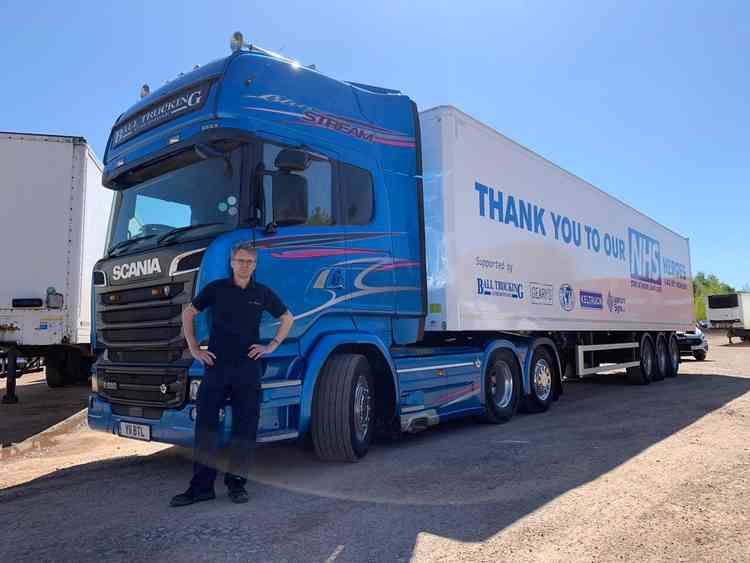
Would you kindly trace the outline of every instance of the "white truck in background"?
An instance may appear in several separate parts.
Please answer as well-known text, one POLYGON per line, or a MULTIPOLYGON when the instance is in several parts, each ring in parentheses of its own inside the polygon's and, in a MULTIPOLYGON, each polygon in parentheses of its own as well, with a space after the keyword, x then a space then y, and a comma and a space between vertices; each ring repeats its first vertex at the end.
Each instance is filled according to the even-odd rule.
POLYGON ((47 384, 52 387, 87 379, 92 359, 90 341, 91 319, 91 289, 93 265, 103 254, 112 195, 101 187, 102 167, 84 138, 78 137, 2 132, 0 136, 0 190, 3 202, 0 218, 0 237, 4 253, 0 278, 0 375, 9 379, 4 402, 15 402, 15 378, 45 363, 47 384))
POLYGON ((731 330, 730 335, 738 337, 743 341, 750 340, 750 293, 746 292, 738 292, 740 293, 720 294, 707 296, 707 317, 711 328, 731 330))

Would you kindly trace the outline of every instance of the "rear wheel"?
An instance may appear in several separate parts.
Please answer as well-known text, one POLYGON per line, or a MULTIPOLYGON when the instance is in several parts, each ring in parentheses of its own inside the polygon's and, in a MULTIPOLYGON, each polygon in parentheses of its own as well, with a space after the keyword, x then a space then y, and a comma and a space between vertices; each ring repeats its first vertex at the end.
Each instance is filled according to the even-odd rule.
POLYGON ((640 365, 627 369, 627 374, 628 380, 631 384, 642 385, 649 385, 653 379, 656 363, 653 340, 649 334, 643 334, 640 341, 640 365))
POLYGON ((372 378, 369 363, 364 355, 343 353, 333 355, 327 362, 319 376, 313 402, 311 428, 312 440, 316 454, 320 459, 328 461, 347 461, 354 462, 366 455, 370 445, 374 429, 374 403, 372 378))
POLYGON ((655 381, 659 381, 668 376, 669 367, 669 353, 667 340, 663 332, 656 335, 655 348, 655 367, 653 379, 655 381))
POLYGON ((491 423, 498 424, 506 422, 512 418, 517 410, 521 395, 521 371, 514 354, 509 350, 500 350, 492 356, 491 362, 486 371, 484 384, 485 394, 485 413, 481 420, 491 423))
POLYGON ((63 386, 67 383, 65 374, 66 360, 65 355, 60 353, 56 353, 45 356, 45 376, 47 385, 51 388, 58 388, 63 386))
POLYGON ((674 334, 670 334, 668 338, 668 369, 666 375, 668 377, 674 377, 678 375, 680 360, 680 353, 678 340, 674 334))
POLYGON ((537 413, 544 412, 548 410, 554 398, 555 374, 554 360, 550 352, 545 347, 537 347, 533 354, 530 366, 529 382, 530 386, 530 394, 526 397, 524 405, 524 411, 532 413, 537 413))

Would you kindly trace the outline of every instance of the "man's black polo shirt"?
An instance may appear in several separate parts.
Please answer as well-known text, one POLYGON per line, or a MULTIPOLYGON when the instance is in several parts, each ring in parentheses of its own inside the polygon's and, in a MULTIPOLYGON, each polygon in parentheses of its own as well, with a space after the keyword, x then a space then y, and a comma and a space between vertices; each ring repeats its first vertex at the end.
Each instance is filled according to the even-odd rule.
POLYGON ((286 312, 287 308, 271 289, 253 280, 243 289, 234 283, 233 277, 213 281, 206 285, 192 301, 192 305, 200 312, 210 307, 212 322, 208 348, 217 356, 217 362, 236 362, 246 358, 251 345, 259 341, 259 326, 263 310, 278 318, 286 312))

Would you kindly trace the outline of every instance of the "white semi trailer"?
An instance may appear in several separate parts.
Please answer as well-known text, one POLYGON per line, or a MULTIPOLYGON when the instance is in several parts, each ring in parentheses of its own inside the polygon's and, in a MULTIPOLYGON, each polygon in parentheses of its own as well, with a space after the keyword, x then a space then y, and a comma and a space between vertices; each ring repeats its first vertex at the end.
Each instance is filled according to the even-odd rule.
POLYGON ((0 238, 4 254, 0 279, 0 343, 2 374, 10 377, 5 402, 15 402, 14 389, 15 377, 45 362, 47 383, 53 388, 87 377, 92 358, 90 343, 92 266, 103 254, 112 195, 101 187, 101 166, 85 139, 78 137, 15 133, 0 133, 0 191, 3 201, 0 216, 0 238))
POLYGON ((720 294, 707 296, 707 318, 711 328, 715 328, 731 330, 730 335, 741 338, 743 341, 750 340, 750 293, 746 292, 740 292, 729 294, 720 294))

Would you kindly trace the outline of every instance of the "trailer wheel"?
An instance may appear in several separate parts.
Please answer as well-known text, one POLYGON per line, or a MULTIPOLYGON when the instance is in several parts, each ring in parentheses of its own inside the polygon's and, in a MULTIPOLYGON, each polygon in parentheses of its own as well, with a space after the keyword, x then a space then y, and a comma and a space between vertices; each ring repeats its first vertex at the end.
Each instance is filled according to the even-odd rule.
POLYGON ((678 375, 680 360, 680 355, 679 344, 675 335, 673 333, 668 336, 668 355, 669 359, 668 363, 668 367, 666 375, 668 377, 674 377, 678 375))
POLYGON ((355 462, 366 455, 374 432, 373 383, 369 364, 365 356, 358 354, 342 353, 333 355, 326 363, 317 381, 312 410, 311 430, 313 443, 316 454, 321 460, 355 462))
POLYGON ((524 404, 524 411, 530 413, 539 413, 547 411, 554 399, 555 379, 555 365, 553 357, 547 349, 540 346, 534 351, 530 365, 529 381, 530 393, 525 399, 524 404))
POLYGON ((492 356, 491 362, 486 369, 484 380, 485 413, 482 417, 482 421, 494 424, 500 424, 508 421, 515 415, 522 394, 521 371, 514 354, 509 350, 500 350, 492 356))
POLYGON ((45 377, 48 387, 53 388, 63 387, 66 384, 65 369, 66 364, 64 355, 59 354, 51 354, 45 357, 45 377))
POLYGON ((658 333, 655 342, 655 368, 653 376, 653 381, 659 381, 664 379, 668 375, 669 367, 669 354, 667 342, 664 333, 658 333))
POLYGON ((637 385, 647 385, 652 382, 656 364, 653 340, 649 334, 643 334, 640 343, 640 366, 629 368, 627 370, 627 376, 629 383, 637 385))

